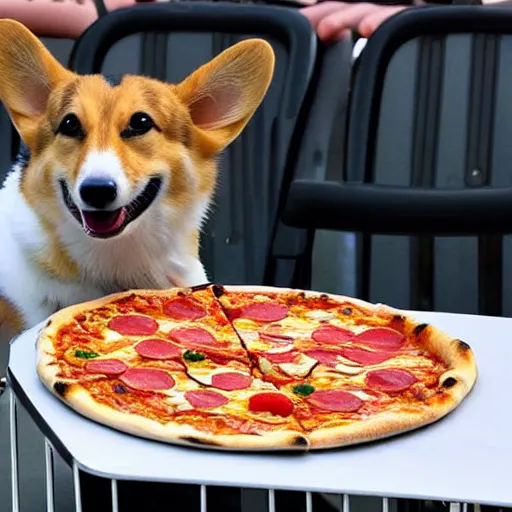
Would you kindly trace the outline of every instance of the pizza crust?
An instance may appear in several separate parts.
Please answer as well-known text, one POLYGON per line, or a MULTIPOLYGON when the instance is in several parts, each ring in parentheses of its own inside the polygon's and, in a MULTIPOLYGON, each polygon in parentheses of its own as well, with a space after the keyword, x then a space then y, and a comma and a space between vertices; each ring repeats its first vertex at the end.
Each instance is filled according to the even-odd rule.
POLYGON ((61 326, 73 320, 75 315, 98 308, 132 294, 156 296, 164 296, 171 299, 177 296, 193 292, 193 289, 147 290, 131 290, 66 308, 52 315, 39 337, 37 345, 37 373, 46 387, 62 401, 83 415, 97 422, 137 436, 183 445, 223 450, 253 450, 270 451, 283 450, 306 451, 345 446, 380 439, 419 428, 439 420, 455 409, 470 392, 477 381, 477 370, 474 355, 469 345, 428 324, 421 324, 408 312, 380 304, 374 304, 347 296, 283 288, 260 286, 221 286, 226 292, 272 293, 281 294, 302 292, 307 297, 325 296, 340 302, 348 302, 359 308, 367 315, 389 320, 397 316, 403 317, 408 330, 415 333, 426 350, 435 355, 448 366, 448 370, 440 377, 440 385, 444 384, 447 395, 441 402, 428 404, 414 411, 387 411, 342 426, 320 429, 307 433, 291 431, 276 431, 258 435, 219 435, 203 432, 189 425, 182 425, 171 422, 163 424, 147 418, 117 411, 94 400, 88 392, 78 384, 65 385, 63 394, 56 390, 58 367, 52 341, 61 326))
POLYGON ((373 441, 393 436, 417 429, 439 420, 453 410, 457 405, 455 399, 447 402, 441 407, 426 408, 422 411, 417 413, 392 412, 382 413, 364 420, 360 420, 349 425, 320 429, 307 434, 310 444, 310 449, 315 450, 346 446, 373 441))

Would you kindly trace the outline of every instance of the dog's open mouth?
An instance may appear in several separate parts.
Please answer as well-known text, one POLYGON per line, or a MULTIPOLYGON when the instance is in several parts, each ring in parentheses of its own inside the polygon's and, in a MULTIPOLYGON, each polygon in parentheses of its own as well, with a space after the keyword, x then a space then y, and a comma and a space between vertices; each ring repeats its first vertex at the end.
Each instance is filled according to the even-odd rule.
POLYGON ((67 207, 72 214, 82 226, 85 232, 92 237, 101 238, 110 238, 117 235, 123 231, 129 223, 133 221, 137 218, 150 206, 157 196, 160 190, 162 183, 162 177, 153 177, 149 181, 143 191, 132 201, 127 205, 118 209, 109 211, 103 210, 80 210, 74 202, 65 181, 61 180, 60 185, 62 190, 64 201, 67 207))

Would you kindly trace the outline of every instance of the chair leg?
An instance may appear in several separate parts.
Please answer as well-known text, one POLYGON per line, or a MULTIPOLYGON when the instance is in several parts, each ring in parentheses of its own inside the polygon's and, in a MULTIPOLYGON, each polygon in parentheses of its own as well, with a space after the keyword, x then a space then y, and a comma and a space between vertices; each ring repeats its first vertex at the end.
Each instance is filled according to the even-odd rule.
POLYGON ((54 456, 52 447, 48 440, 45 437, 45 479, 46 501, 46 512, 55 512, 54 478, 54 456))
POLYGON ((20 510, 19 501, 20 503, 19 481, 18 458, 17 426, 17 417, 16 400, 13 392, 10 395, 10 434, 11 456, 11 480, 12 502, 12 512, 19 512, 20 510))

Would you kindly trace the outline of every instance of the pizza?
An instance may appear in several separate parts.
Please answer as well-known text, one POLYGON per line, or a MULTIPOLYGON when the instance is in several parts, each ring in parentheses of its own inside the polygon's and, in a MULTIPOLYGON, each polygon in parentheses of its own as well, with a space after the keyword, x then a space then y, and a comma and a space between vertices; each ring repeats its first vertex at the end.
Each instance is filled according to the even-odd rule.
POLYGON ((63 402, 89 419, 130 434, 171 443, 227 450, 313 450, 344 446, 387 437, 433 423, 457 407, 473 388, 478 374, 472 348, 433 326, 415 321, 408 313, 381 304, 377 305, 344 296, 282 288, 208 285, 184 289, 127 291, 63 309, 52 316, 39 334, 37 346, 37 372, 43 384, 63 402))

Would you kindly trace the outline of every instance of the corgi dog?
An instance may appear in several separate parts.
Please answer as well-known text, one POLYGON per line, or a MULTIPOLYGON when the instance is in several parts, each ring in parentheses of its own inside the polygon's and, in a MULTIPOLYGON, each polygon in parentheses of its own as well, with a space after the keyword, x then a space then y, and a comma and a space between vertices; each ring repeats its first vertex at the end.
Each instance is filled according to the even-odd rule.
POLYGON ((0 97, 25 146, 0 190, 0 341, 8 340, 21 331, 37 324, 61 308, 125 290, 147 288, 157 289, 202 284, 208 280, 198 252, 200 230, 215 191, 218 154, 239 135, 261 103, 272 80, 275 56, 270 45, 261 39, 246 40, 229 48, 176 85, 138 76, 124 76, 119 85, 112 85, 101 75, 80 76, 64 68, 26 27, 16 21, 0 19, 0 97))

